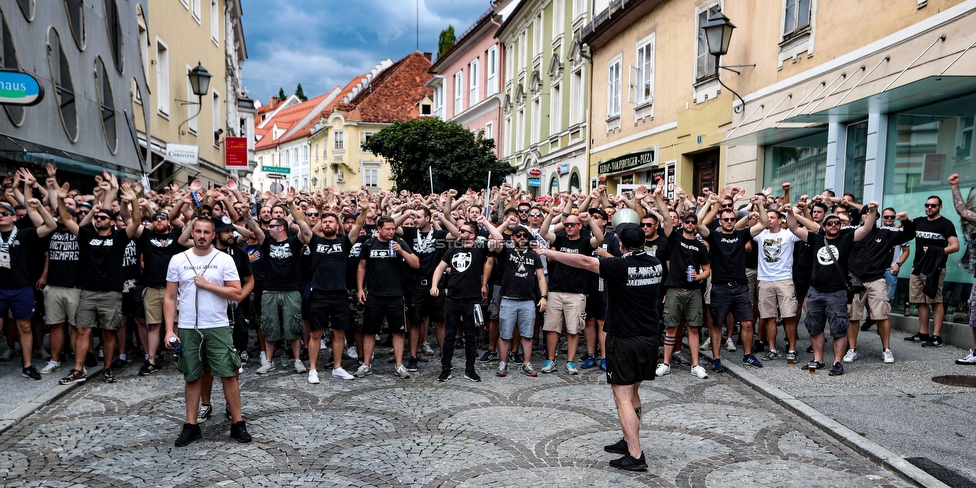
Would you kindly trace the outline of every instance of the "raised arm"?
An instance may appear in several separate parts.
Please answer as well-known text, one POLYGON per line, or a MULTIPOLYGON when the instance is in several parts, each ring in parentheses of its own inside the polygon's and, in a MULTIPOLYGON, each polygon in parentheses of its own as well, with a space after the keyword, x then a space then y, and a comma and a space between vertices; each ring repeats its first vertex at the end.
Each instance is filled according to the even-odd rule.
MULTIPOLYGON (((63 199, 67 198, 70 186, 66 181, 59 189, 57 193, 59 220, 71 234, 77 236, 79 232, 79 225, 74 220, 68 211, 63 199)), ((90 214, 94 214, 94 210, 90 214)))
POLYGON ((295 190, 292 186, 286 194, 286 200, 291 215, 294 221, 299 227, 299 240, 304 244, 308 243, 312 236, 312 232, 306 220, 304 215, 295 203, 296 194, 295 190))
POLYGON ((757 196, 753 196, 751 200, 757 209, 759 216, 759 222, 751 227, 750 228, 750 234, 754 237, 761 233, 764 229, 768 227, 768 213, 765 208, 763 201, 763 199, 757 196))
POLYGON ((976 212, 966 207, 965 202, 961 194, 959 187, 960 176, 957 174, 953 174, 948 179, 951 188, 953 205, 960 217, 968 222, 976 224, 976 212))
POLYGON ((869 210, 862 225, 855 230, 854 235, 854 241, 858 241, 868 236, 875 227, 875 224, 878 217, 878 202, 872 201, 867 204, 869 210))
POLYGON ((808 240, 809 234, 806 229, 799 227, 796 217, 790 204, 786 204, 781 209, 787 213, 787 225, 790 231, 802 241, 807 242, 808 240))

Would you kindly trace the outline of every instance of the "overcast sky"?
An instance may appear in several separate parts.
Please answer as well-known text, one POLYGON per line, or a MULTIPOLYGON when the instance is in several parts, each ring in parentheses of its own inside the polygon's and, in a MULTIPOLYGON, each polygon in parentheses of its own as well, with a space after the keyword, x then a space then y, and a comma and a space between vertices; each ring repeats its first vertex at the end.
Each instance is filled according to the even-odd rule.
POLYGON ((243 0, 243 22, 248 58, 244 64, 244 85, 249 91, 249 97, 267 105, 269 96, 276 95, 280 86, 288 94, 293 93, 297 84, 301 82, 305 94, 311 98, 332 89, 335 85, 342 87, 355 76, 366 73, 382 60, 388 58, 395 61, 418 49, 418 6, 419 10, 419 50, 436 54, 439 32, 452 24, 458 37, 491 7, 488 0, 243 0))

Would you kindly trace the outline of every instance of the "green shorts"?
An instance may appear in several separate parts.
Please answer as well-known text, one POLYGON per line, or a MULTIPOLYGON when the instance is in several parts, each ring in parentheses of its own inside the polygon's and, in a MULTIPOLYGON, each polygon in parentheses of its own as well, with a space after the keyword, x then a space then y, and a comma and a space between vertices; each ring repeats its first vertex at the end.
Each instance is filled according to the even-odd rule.
POLYGON ((262 297, 262 314, 260 326, 266 341, 291 340, 299 339, 303 329, 301 291, 272 291, 264 290, 262 297))
POLYGON ((209 368, 214 377, 226 378, 236 376, 242 363, 237 351, 233 347, 232 327, 218 327, 203 329, 178 329, 178 336, 182 344, 183 354, 179 359, 177 364, 179 371, 183 373, 186 382, 192 382, 200 378, 205 368, 209 368))
POLYGON ((76 328, 97 328, 107 331, 116 331, 122 326, 122 292, 106 292, 82 290, 79 296, 79 301, 75 321, 76 328))
POLYGON ((666 300, 664 305, 663 324, 666 327, 677 327, 680 325, 682 316, 685 320, 685 326, 690 327, 698 327, 702 325, 703 317, 703 309, 702 292, 699 290, 690 290, 675 288, 668 288, 666 295, 666 300))

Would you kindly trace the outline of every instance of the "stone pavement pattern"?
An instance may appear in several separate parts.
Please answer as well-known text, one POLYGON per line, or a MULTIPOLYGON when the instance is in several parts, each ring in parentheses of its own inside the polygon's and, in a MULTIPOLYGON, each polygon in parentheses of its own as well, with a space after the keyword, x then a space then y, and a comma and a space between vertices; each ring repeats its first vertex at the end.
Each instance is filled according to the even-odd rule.
POLYGON ((321 385, 308 385, 306 377, 281 366, 267 376, 253 375, 254 364, 243 377, 244 415, 255 442, 241 445, 229 439, 229 421, 224 417, 218 381, 214 393, 215 415, 203 426, 204 439, 181 449, 172 446, 184 418, 182 378, 171 366, 153 377, 135 377, 136 367, 126 368, 113 386, 91 381, 0 434, 0 485, 72 487, 223 486, 621 486, 685 487, 710 486, 762 487, 789 486, 897 487, 910 485, 730 376, 721 374, 701 381, 679 367, 669 376, 643 385, 641 391, 645 414, 641 434, 649 470, 644 473, 621 472, 606 466, 614 456, 601 448, 621 438, 610 390, 598 369, 574 377, 561 373, 529 378, 514 373, 497 379, 487 365, 478 364, 485 382, 473 383, 457 376, 447 383, 438 383, 434 366, 406 381, 392 376, 392 367, 377 356, 374 375, 355 381, 334 380, 323 370, 321 385))

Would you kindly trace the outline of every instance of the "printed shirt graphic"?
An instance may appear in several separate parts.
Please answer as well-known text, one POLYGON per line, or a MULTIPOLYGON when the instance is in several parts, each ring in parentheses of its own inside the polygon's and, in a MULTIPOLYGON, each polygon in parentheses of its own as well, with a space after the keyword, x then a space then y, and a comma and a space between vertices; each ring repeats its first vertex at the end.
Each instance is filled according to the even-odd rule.
POLYGON ((447 296, 454 299, 475 298, 481 298, 481 284, 484 267, 488 253, 487 249, 477 244, 473 247, 468 248, 462 247, 455 247, 446 252, 442 260, 449 264, 450 273, 447 289, 447 296))
POLYGON ((77 237, 63 228, 59 228, 49 235, 48 256, 49 254, 48 286, 74 287, 78 285, 78 273, 79 247, 77 237))
POLYGON ((173 257, 168 266, 166 276, 167 282, 178 283, 179 287, 177 296, 178 328, 211 328, 226 327, 230 325, 227 310, 228 301, 207 290, 197 289, 193 279, 196 274, 202 274, 208 282, 222 286, 231 281, 241 281, 233 258, 227 254, 212 248, 207 256, 197 256, 191 251, 186 251, 173 257))
POLYGON ((800 240, 787 228, 774 233, 768 230, 764 230, 752 239, 760 246, 758 265, 758 281, 775 281, 791 279, 793 266, 794 244, 800 240))
POLYGON ((275 242, 268 231, 262 248, 265 255, 265 290, 278 291, 292 291, 301 289, 301 263, 300 256, 303 245, 297 234, 291 235, 285 240, 281 242, 275 242))
POLYGON ((656 301, 648 298, 658 296, 658 289, 663 277, 663 264, 655 257, 642 250, 616 258, 599 258, 599 273, 606 281, 608 288, 608 307, 604 330, 608 335, 621 336, 655 336, 660 334, 660 321, 656 301))

